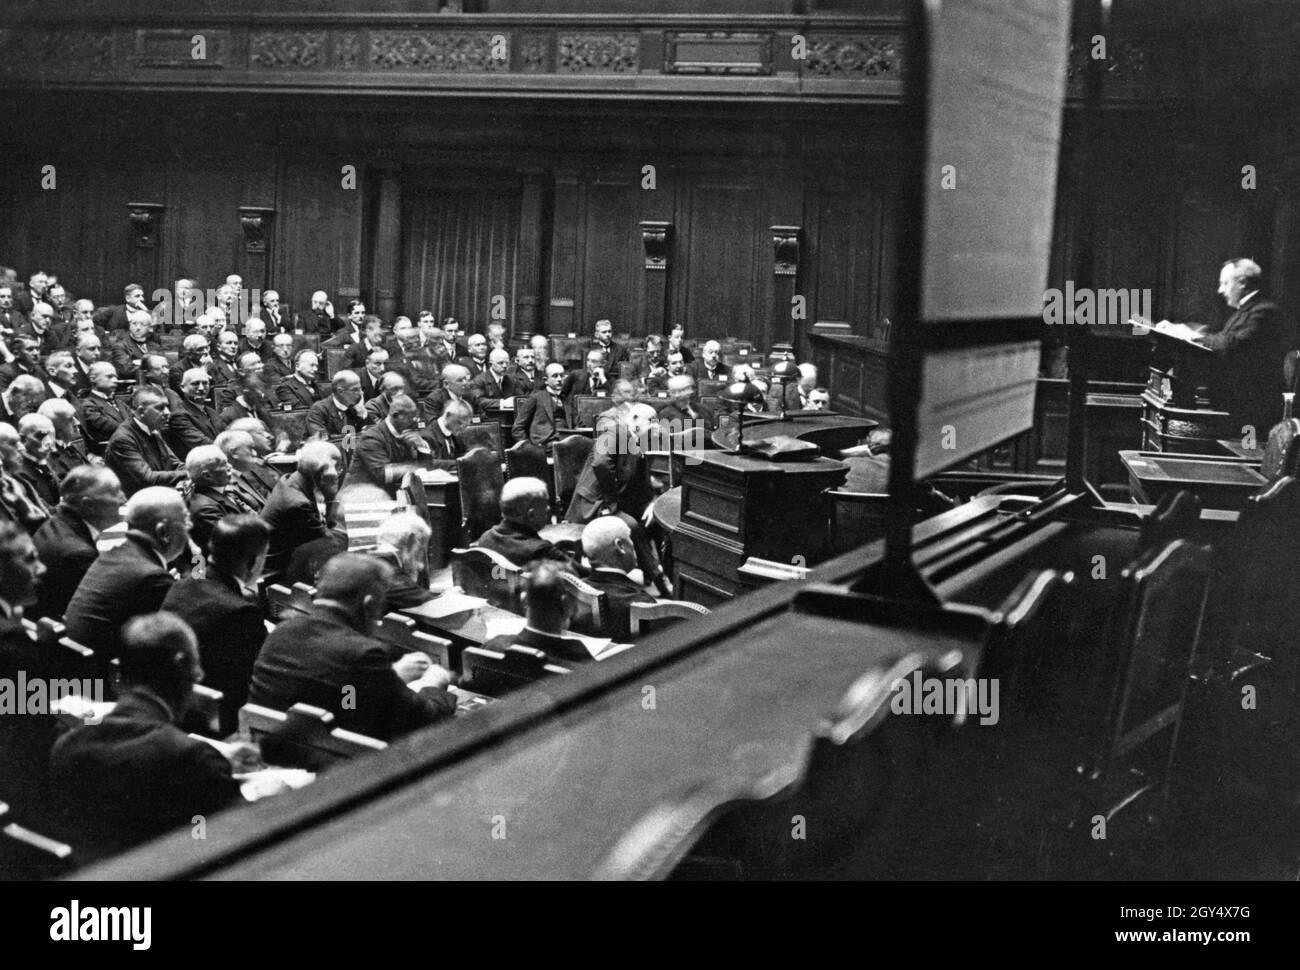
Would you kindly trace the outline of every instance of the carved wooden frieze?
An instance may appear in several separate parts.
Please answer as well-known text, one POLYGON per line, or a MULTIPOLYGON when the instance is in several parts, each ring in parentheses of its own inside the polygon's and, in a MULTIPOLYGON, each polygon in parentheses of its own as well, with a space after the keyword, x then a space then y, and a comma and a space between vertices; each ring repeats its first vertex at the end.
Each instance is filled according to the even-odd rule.
POLYGON ((671 73, 686 74, 714 74, 767 75, 772 73, 772 39, 769 33, 712 31, 706 32, 671 32, 665 35, 665 70, 671 73))
POLYGON ((803 61, 803 73, 810 76, 850 79, 866 79, 871 78, 897 80, 902 79, 901 36, 889 34, 864 34, 847 36, 827 35, 813 35, 808 42, 807 56, 803 61))
POLYGON ((771 226, 774 250, 774 276, 797 276, 800 259, 800 239, 801 227, 793 226, 771 226))
POLYGON ((272 70, 319 69, 325 64, 327 31, 259 31, 251 34, 249 44, 249 62, 251 67, 272 70))
POLYGON ((231 45, 229 30, 196 27, 188 29, 141 29, 136 31, 135 65, 140 68, 187 68, 210 69, 226 67, 231 45))
POLYGON ((527 74, 539 74, 548 73, 553 70, 551 54, 551 38, 548 34, 524 33, 515 36, 514 45, 516 51, 518 70, 527 74))
POLYGON ((589 33, 561 34, 557 40, 557 71, 563 73, 637 73, 639 69, 639 36, 634 33, 589 33))
POLYGON ((659 221, 643 221, 639 223, 645 255, 645 269, 649 271, 666 271, 667 261, 672 223, 659 221))
POLYGON ((270 224, 275 212, 273 208, 259 207, 239 207, 241 228, 245 242, 246 253, 255 254, 264 254, 267 250, 267 242, 270 231, 270 224))
POLYGON ((362 45, 362 35, 356 31, 341 31, 334 34, 334 54, 336 68, 347 71, 353 70, 360 64, 362 45))
POLYGON ((136 248, 156 248, 158 234, 165 205, 156 203, 128 203, 128 216, 136 248))
POLYGON ((496 72, 509 70, 508 39, 504 33, 484 31, 418 31, 383 30, 370 32, 368 64, 377 70, 445 73, 464 72, 496 72))

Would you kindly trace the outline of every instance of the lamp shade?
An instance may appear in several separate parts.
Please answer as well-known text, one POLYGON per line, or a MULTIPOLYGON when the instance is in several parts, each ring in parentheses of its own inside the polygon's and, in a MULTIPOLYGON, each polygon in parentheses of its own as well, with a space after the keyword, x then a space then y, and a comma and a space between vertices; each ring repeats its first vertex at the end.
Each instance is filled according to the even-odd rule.
POLYGON ((772 366, 771 373, 774 378, 782 383, 798 379, 799 375, 799 370, 797 364, 791 359, 786 358, 772 366))
POLYGON ((739 381, 730 384, 720 389, 716 394, 719 400, 738 407, 743 405, 746 401, 750 385, 743 381, 739 381))

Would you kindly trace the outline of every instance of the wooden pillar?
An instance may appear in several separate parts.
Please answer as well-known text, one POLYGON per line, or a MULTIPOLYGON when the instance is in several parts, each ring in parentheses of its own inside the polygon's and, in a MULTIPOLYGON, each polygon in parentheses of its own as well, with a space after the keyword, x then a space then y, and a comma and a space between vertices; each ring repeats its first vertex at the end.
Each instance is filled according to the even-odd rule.
POLYGON ((545 287, 551 224, 553 181, 549 172, 539 170, 525 170, 520 208, 520 226, 515 303, 512 319, 506 321, 508 335, 523 332, 536 333, 549 332, 549 321, 545 312, 545 287))
MULTIPOLYGON (((244 288, 249 291, 263 291, 270 277, 270 269, 272 265, 272 224, 276 210, 266 207, 240 206, 239 211, 241 231, 244 243, 240 269, 244 282, 244 288)), ((252 302, 247 310, 256 313, 259 309, 260 303, 252 302)))
POLYGON ((801 252, 801 227, 795 226, 774 225, 770 227, 772 234, 774 261, 773 307, 772 326, 772 358, 779 358, 795 354, 795 348, 803 345, 807 320, 800 321, 804 326, 797 326, 792 313, 793 299, 798 292, 798 276, 801 252))
POLYGON ((643 221, 639 223, 645 255, 646 286, 645 295, 645 315, 643 321, 643 334, 665 333, 668 256, 672 231, 672 223, 661 221, 643 221))
POLYGON ((401 284, 401 167, 393 162, 374 166, 377 177, 376 217, 373 250, 371 290, 374 306, 369 310, 390 322, 396 315, 401 284))

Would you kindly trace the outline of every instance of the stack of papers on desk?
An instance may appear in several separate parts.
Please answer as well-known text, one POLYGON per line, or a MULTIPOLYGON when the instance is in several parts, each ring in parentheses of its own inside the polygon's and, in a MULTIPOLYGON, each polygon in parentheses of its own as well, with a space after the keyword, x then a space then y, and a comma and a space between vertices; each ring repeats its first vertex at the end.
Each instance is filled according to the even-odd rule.
POLYGON ((456 474, 442 469, 421 469, 419 473, 422 483, 427 485, 438 484, 448 484, 459 481, 456 474))
POLYGON ((438 620, 461 613, 476 611, 487 605, 486 599, 465 594, 454 588, 408 611, 430 620, 438 620))

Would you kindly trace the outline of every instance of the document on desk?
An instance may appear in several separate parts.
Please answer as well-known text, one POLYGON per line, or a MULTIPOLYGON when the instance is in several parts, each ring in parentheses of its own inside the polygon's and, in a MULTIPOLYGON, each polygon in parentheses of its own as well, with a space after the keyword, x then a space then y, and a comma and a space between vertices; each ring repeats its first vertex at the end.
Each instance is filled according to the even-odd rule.
POLYGON ((456 474, 442 469, 422 469, 419 473, 422 484, 429 485, 443 485, 457 482, 458 478, 456 474))
POLYGON ((452 589, 428 601, 403 611, 409 615, 417 616, 433 621, 440 620, 457 614, 479 610, 487 604, 487 599, 471 596, 452 589))
MULTIPOLYGON (((593 659, 604 660, 631 647, 631 643, 615 643, 608 639, 588 636, 571 631, 567 631, 564 636, 581 642, 593 659)), ((489 639, 499 636, 515 634, 522 630, 525 622, 522 617, 498 615, 487 618, 485 624, 485 638, 489 639)))
POLYGON ((233 775, 234 779, 241 782, 241 793, 245 800, 252 802, 268 796, 280 793, 284 788, 295 789, 301 788, 315 781, 315 773, 302 769, 282 767, 269 767, 251 773, 233 775))

